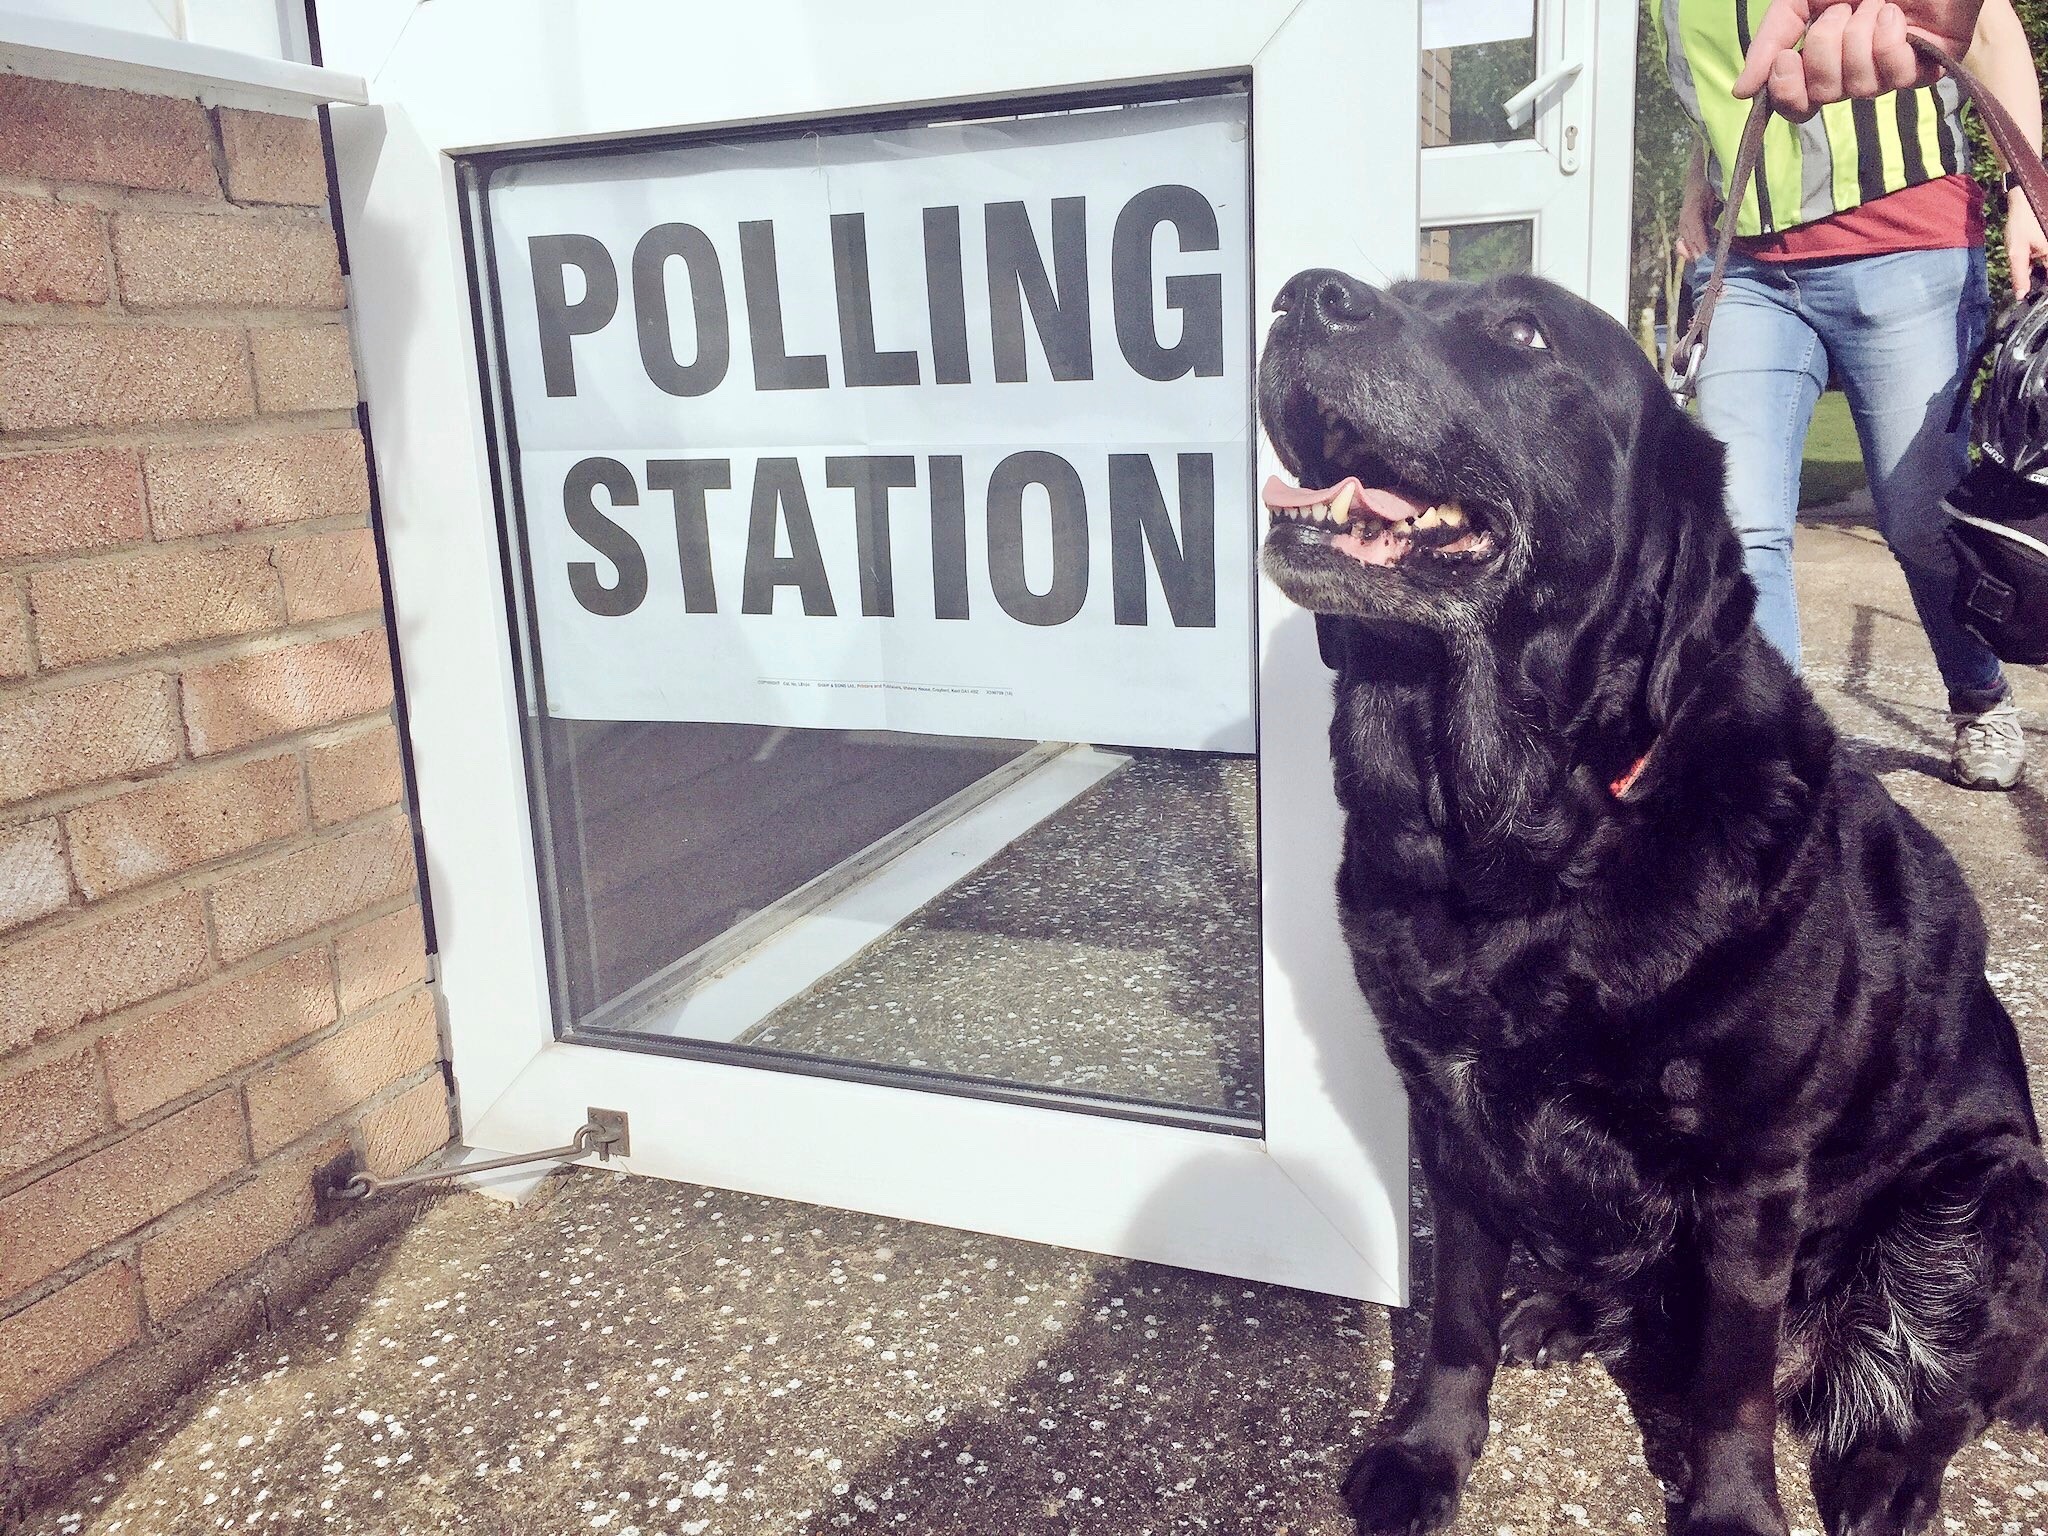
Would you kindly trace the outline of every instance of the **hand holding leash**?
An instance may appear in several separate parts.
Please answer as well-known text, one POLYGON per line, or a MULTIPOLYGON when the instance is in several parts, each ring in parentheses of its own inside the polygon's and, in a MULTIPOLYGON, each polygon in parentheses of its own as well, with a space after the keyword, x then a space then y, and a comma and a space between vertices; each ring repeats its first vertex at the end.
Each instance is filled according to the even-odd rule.
POLYGON ((1803 121, 1829 102, 1933 83, 1942 69, 1918 44, 1931 43, 1937 53, 1959 55, 1967 50, 1983 0, 1775 0, 1759 25, 1732 93, 1743 100, 1764 93, 1775 108, 1794 121, 1803 121))

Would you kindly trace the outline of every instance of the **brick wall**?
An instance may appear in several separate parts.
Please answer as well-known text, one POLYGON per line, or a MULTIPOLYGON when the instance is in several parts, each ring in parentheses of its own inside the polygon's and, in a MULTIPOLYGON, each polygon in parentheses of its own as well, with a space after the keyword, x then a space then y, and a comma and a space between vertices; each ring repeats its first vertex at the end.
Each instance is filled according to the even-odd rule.
POLYGON ((1449 145, 1451 138, 1451 104, 1453 49, 1424 49, 1421 54, 1419 102, 1420 144, 1425 148, 1449 145))
POLYGON ((367 1209, 316 1229, 311 1175, 347 1150, 387 1173, 425 1158, 448 1140, 449 1119, 391 707, 393 692, 338 261, 317 122, 0 75, 0 1507, 67 1469, 356 1252, 383 1218, 367 1209))

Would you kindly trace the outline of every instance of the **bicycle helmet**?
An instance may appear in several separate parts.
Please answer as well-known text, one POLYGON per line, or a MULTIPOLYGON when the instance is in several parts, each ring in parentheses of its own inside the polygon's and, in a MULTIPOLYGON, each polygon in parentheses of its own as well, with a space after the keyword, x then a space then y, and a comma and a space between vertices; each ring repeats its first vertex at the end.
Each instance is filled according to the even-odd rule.
POLYGON ((2037 273, 2033 287, 1991 339, 1991 369, 1973 414, 1974 465, 1945 501, 1959 577, 1953 604, 1954 618, 2006 661, 2030 664, 2048 663, 2048 283, 2037 273))

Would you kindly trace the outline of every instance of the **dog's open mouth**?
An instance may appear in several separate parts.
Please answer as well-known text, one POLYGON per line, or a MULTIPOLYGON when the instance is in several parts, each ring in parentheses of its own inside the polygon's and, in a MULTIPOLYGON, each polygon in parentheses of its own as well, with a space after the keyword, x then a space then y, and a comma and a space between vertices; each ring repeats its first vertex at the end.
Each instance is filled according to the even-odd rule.
POLYGON ((1496 541, 1480 516, 1454 497, 1430 495, 1403 481, 1360 442, 1354 430, 1328 407, 1323 405, 1324 450, 1320 464, 1301 461, 1299 486, 1272 475, 1261 493, 1273 529, 1287 527, 1298 541, 1328 548, 1366 566, 1391 568, 1405 561, 1427 559, 1433 563, 1478 562, 1493 553, 1496 541), (1310 484, 1311 477, 1323 479, 1325 484, 1310 484))
POLYGON ((1364 565, 1390 567, 1412 556, 1470 560, 1482 558, 1492 550, 1492 534, 1477 526, 1456 500, 1435 502, 1396 488, 1366 486, 1355 476, 1348 476, 1332 488, 1293 486, 1273 475, 1264 486, 1263 499, 1273 525, 1290 524, 1364 565))

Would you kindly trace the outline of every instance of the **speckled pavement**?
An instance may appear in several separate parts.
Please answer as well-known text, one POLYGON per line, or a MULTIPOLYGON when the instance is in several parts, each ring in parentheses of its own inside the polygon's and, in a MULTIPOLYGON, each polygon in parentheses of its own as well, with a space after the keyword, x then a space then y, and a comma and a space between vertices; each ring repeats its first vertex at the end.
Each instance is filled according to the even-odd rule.
MULTIPOLYGON (((22 1529, 22 1535, 260 1531, 382 1536, 459 1530, 501 1536, 713 1536, 851 1531, 1345 1536, 1332 1488, 1390 1390, 1403 1390, 1417 1353, 1421 1317, 1282 1289, 780 1202, 586 1171, 562 1175, 552 1201, 517 1212, 468 1194, 443 1200, 394 1246, 321 1295, 290 1327, 257 1342, 22 1529)), ((1863 531, 1822 525, 1800 535, 1810 674, 1868 764, 1959 851, 1991 912, 1998 984, 2019 1017, 2036 1067, 2048 1067, 2042 902, 2048 815, 2039 792, 1970 796, 1935 779, 1945 738, 1938 689, 1889 558, 1863 531)), ((1659 1532, 1663 1506, 1626 1403, 1600 1367, 1504 1372, 1493 1400, 1497 1427, 1455 1528, 1465 1536, 1659 1532)), ((1996 1430, 1958 1458, 1945 1501, 1945 1534, 2036 1536, 2048 1534, 2048 1439, 1996 1430)), ((1780 1466, 1795 1529, 1817 1536, 1798 1449, 1785 1443, 1780 1466)), ((2033 749, 2048 760, 2048 683, 2035 672, 2018 680, 2033 749)))

